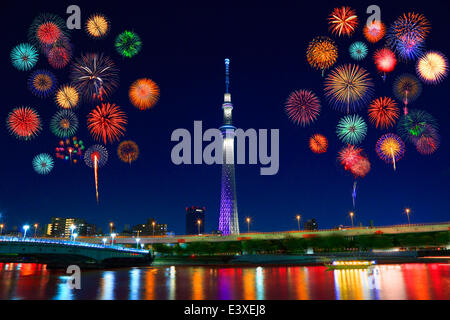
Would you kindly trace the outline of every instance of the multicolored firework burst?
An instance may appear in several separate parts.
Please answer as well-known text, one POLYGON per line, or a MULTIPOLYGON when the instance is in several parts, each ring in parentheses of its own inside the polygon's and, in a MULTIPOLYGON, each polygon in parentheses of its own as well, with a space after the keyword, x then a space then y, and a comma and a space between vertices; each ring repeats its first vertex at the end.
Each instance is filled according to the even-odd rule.
POLYGON ((92 53, 81 55, 81 58, 76 59, 72 66, 71 75, 72 84, 82 95, 86 100, 92 102, 97 100, 103 100, 104 97, 107 97, 112 94, 119 84, 118 79, 119 71, 112 60, 108 57, 102 54, 92 53))
POLYGON ((71 45, 67 39, 64 37, 55 43, 52 47, 48 48, 47 52, 47 56, 49 64, 55 69, 61 69, 67 66, 71 60, 72 56, 72 50, 71 45))
POLYGON ((131 141, 124 141, 119 144, 117 151, 118 156, 121 161, 128 163, 131 165, 132 162, 136 161, 139 155, 139 150, 138 146, 135 142, 131 141))
POLYGON ((330 32, 335 35, 342 36, 351 36, 355 31, 358 26, 358 18, 355 11, 349 7, 344 6, 339 8, 335 8, 330 14, 328 19, 330 32))
POLYGON ((324 135, 320 134, 315 134, 310 137, 309 142, 309 146, 312 152, 319 154, 326 153, 328 148, 328 141, 326 137, 324 135))
POLYGON ((394 53, 390 49, 386 48, 381 48, 383 49, 378 49, 374 54, 374 60, 376 67, 377 68, 379 72, 383 74, 383 80, 387 79, 386 78, 386 73, 388 73, 392 72, 395 68, 397 64, 397 59, 394 53))
POLYGON ((431 29, 430 24, 424 15, 415 13, 408 12, 399 17, 388 30, 387 41, 388 45, 397 52, 402 59, 409 60, 415 60, 422 52, 425 40, 431 29))
POLYGON ((434 117, 424 110, 411 110, 408 114, 403 116, 400 120, 398 124, 398 133, 403 139, 407 140, 412 143, 415 143, 420 136, 429 128, 438 129, 437 122, 434 117))
POLYGON ((339 138, 345 143, 350 144, 354 144, 352 145, 358 144, 363 141, 367 133, 367 126, 363 118, 357 115, 349 115, 342 118, 339 122, 337 126, 337 130, 336 131, 339 138))
POLYGON ((58 85, 57 79, 53 73, 47 70, 35 70, 30 76, 28 80, 28 86, 30 91, 36 96, 40 98, 46 98, 54 93, 58 85))
POLYGON ((377 128, 386 129, 394 126, 400 115, 400 110, 394 100, 388 97, 381 97, 374 100, 369 106, 368 111, 369 121, 377 128))
POLYGON ((87 123, 91 134, 95 140, 101 141, 105 144, 108 142, 118 141, 120 137, 124 134, 125 130, 125 126, 127 123, 127 119, 126 115, 119 107, 114 104, 107 103, 97 107, 89 113, 87 123))
POLYGON ((60 110, 53 116, 50 122, 50 129, 52 133, 56 136, 60 138, 66 138, 71 137, 75 134, 78 129, 78 119, 74 112, 67 110, 60 110))
POLYGON ((93 38, 95 39, 99 39, 103 38, 109 33, 110 27, 110 22, 107 18, 107 17, 102 14, 92 14, 87 20, 85 25, 85 29, 88 35, 93 38))
POLYGON ((433 51, 430 51, 426 53, 418 60, 416 69, 418 74, 422 81, 429 84, 437 84, 441 82, 447 76, 448 70, 448 62, 445 56, 441 53, 433 51))
POLYGON ((416 141, 415 143, 416 149, 420 154, 425 155, 429 155, 433 153, 439 148, 440 142, 440 138, 438 133, 436 129, 432 128, 431 126, 427 126, 427 127, 421 135, 416 141))
POLYGON ((419 80, 414 76, 409 74, 405 74, 398 77, 395 82, 393 88, 394 94, 399 100, 403 101, 404 105, 404 114, 406 115, 408 112, 407 105, 417 99, 420 95, 422 91, 422 86, 419 80))
POLYGON ((38 174, 45 175, 49 174, 52 170, 54 166, 54 162, 52 157, 48 154, 44 153, 40 154, 39 154, 33 158, 32 163, 34 169, 38 174))
POLYGON ((158 100, 160 95, 160 91, 158 86, 153 80, 145 78, 136 80, 130 87, 129 92, 129 97, 130 101, 134 106, 140 110, 146 110, 152 108, 156 104, 158 100))
POLYGON ((39 134, 42 128, 41 122, 40 118, 38 114, 33 108, 27 107, 19 107, 12 110, 9 114, 7 118, 7 125, 9 132, 19 139, 24 140, 30 140, 35 137, 39 134))
POLYGON ((95 185, 96 191, 96 195, 97 203, 99 202, 98 181, 98 168, 102 167, 107 163, 108 157, 108 152, 106 148, 101 145, 94 145, 87 149, 84 156, 84 160, 87 166, 94 169, 95 185))
POLYGON ((21 71, 26 71, 30 70, 35 66, 37 62, 39 57, 38 50, 32 45, 28 43, 21 43, 13 48, 10 55, 11 61, 13 66, 17 69, 21 71))
POLYGON ((79 160, 83 158, 83 152, 85 148, 82 140, 78 140, 76 136, 71 139, 60 140, 58 147, 55 148, 56 153, 55 155, 57 159, 59 159, 70 162, 70 163, 77 164, 79 160))
POLYGON ((371 43, 375 43, 379 41, 385 36, 386 32, 386 28, 383 22, 382 22, 378 20, 373 20, 372 22, 368 23, 364 26, 363 33, 366 39, 371 43))
POLYGON ((321 70, 323 76, 324 71, 328 69, 336 63, 338 56, 338 50, 337 46, 333 40, 328 37, 321 36, 315 38, 309 43, 306 54, 307 60, 311 67, 317 70, 321 70))
POLYGON ((140 38, 136 33, 131 31, 126 30, 118 35, 115 41, 115 47, 118 53, 125 57, 131 58, 137 54, 138 54, 142 47, 142 42, 140 38))
POLYGON ((72 109, 76 107, 78 105, 79 101, 79 94, 77 90, 72 86, 68 85, 62 85, 58 90, 55 95, 55 101, 58 106, 64 109, 72 109))
POLYGON ((345 170, 351 170, 354 164, 355 164, 361 159, 363 150, 362 148, 359 148, 352 145, 347 145, 347 146, 341 149, 338 154, 338 159, 342 166, 343 165, 345 170))
POLYGON ((292 93, 288 98, 285 105, 285 110, 290 120, 296 124, 300 125, 304 127, 310 124, 316 120, 320 113, 321 106, 319 98, 311 91, 307 90, 297 90, 292 93))
POLYGON ((35 44, 44 49, 49 46, 51 46, 63 37, 68 37, 68 30, 65 21, 60 17, 54 14, 44 13, 35 18, 29 30, 28 36, 31 42, 35 44))
POLYGON ((350 55, 353 59, 358 61, 362 60, 366 57, 368 53, 368 49, 367 45, 363 42, 357 41, 359 42, 354 42, 354 43, 350 45, 349 49, 350 55))
POLYGON ((393 163, 394 170, 396 170, 396 163, 403 157, 405 149, 405 145, 401 138, 396 135, 391 133, 387 133, 380 138, 377 142, 376 147, 376 151, 379 157, 383 160, 388 163, 393 163))
POLYGON ((348 64, 336 67, 327 77, 325 81, 325 95, 335 109, 349 113, 356 111, 367 102, 369 101, 373 94, 373 83, 367 71, 357 65, 348 64))

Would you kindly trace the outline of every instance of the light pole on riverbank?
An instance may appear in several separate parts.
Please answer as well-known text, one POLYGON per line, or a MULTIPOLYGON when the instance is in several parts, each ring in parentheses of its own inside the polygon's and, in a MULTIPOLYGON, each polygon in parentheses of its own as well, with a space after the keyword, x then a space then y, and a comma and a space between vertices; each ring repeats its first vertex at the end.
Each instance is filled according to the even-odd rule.
POLYGON ((26 237, 26 234, 28 230, 30 227, 29 225, 25 225, 23 226, 24 234, 23 239, 27 238, 26 237))
POLYGON ((34 235, 35 239, 36 237, 38 225, 36 222, 34 225, 35 230, 34 235))
POLYGON ((350 212, 349 214, 351 219, 352 227, 353 228, 354 227, 354 223, 353 219, 354 215, 354 212, 350 212))
POLYGON ((200 232, 201 220, 200 219, 197 220, 198 229, 198 233, 200 236, 200 232))
POLYGON ((4 224, 0 224, 0 236, 1 236, 3 232, 4 224))
POLYGON ((300 231, 300 225, 301 215, 297 215, 296 217, 298 225, 298 231, 300 231))
POLYGON ((248 227, 248 234, 250 231, 250 227, 249 229, 251 219, 248 217, 247 216, 246 220, 248 227))
POLYGON ((405 211, 406 214, 408 219, 408 225, 410 225, 410 215, 411 209, 410 208, 406 208, 405 211))

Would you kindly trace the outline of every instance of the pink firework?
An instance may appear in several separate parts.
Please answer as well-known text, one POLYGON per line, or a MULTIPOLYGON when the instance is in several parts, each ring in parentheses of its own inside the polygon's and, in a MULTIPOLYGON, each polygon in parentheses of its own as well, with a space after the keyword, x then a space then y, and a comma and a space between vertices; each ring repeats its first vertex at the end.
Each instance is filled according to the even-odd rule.
POLYGON ((297 90, 292 93, 287 100, 285 107, 286 112, 289 118, 295 123, 304 127, 310 124, 316 120, 320 113, 321 107, 320 101, 318 97, 312 92, 308 90, 297 90))
POLYGON ((388 73, 392 72, 395 68, 397 63, 397 59, 394 53, 390 49, 386 48, 382 48, 382 49, 377 50, 374 55, 374 58, 375 64, 379 72, 383 73, 383 79, 385 79, 386 75, 386 73, 388 73))

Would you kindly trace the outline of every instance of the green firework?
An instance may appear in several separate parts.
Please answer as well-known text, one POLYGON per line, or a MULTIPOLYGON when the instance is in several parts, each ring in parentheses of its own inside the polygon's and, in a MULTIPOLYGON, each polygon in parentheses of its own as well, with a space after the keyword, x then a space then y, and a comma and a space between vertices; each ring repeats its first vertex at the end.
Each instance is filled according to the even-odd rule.
POLYGON ((125 57, 131 58, 137 54, 138 54, 142 47, 142 42, 139 36, 135 33, 131 31, 126 30, 117 36, 115 43, 115 47, 119 54, 125 57))
POLYGON ((78 119, 76 115, 72 111, 68 110, 61 110, 56 113, 52 118, 50 124, 50 129, 52 133, 56 136, 60 138, 68 138, 74 136, 78 128, 78 119))
POLYGON ((358 144, 363 141, 367 133, 367 126, 363 118, 357 115, 349 115, 342 118, 339 122, 337 126, 337 134, 339 138, 345 143, 354 145, 358 144))

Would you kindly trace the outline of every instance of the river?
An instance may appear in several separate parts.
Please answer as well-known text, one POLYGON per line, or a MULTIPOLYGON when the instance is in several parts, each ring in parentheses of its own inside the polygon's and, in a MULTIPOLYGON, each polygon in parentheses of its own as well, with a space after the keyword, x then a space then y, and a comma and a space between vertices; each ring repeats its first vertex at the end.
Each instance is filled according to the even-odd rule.
POLYGON ((67 284, 68 276, 60 271, 46 269, 46 265, 30 264, 0 263, 0 299, 54 299, 58 300, 115 299, 128 300, 147 299, 187 299, 191 300, 214 299, 238 299, 261 300, 265 299, 320 300, 358 300, 362 299, 373 300, 397 300, 401 299, 418 300, 450 300, 450 263, 378 265, 371 273, 365 270, 352 270, 326 271, 325 267, 282 266, 274 267, 209 267, 199 266, 145 267, 122 269, 83 271, 81 277, 81 290, 70 289, 67 284))

